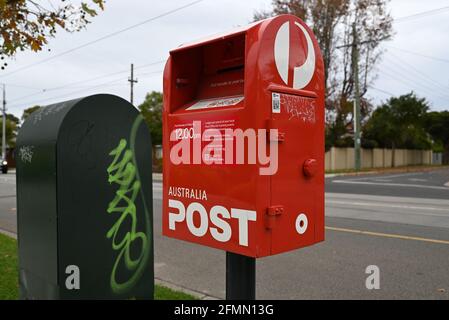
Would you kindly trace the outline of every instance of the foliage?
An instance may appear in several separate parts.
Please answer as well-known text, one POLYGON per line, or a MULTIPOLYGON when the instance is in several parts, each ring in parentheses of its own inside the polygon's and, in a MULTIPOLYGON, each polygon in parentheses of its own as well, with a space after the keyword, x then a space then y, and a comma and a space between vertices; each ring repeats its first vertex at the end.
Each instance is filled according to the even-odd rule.
MULTIPOLYGON (((20 125, 20 119, 23 123, 30 114, 40 108, 39 106, 35 106, 24 110, 21 119, 18 118, 11 114, 6 114, 6 142, 9 147, 13 148, 15 147, 17 135, 20 128, 19 123, 20 125)), ((0 140, 2 137, 3 131, 1 130, 2 126, 2 119, 0 116, 0 140)))
MULTIPOLYGON (((19 122, 18 118, 11 114, 6 114, 6 144, 10 147, 15 147, 16 140, 19 122)), ((3 133, 2 127, 3 125, 3 120, 1 116, 0 118, 0 139, 2 139, 3 133)))
POLYGON ((165 287, 156 285, 155 287, 155 291, 154 296, 155 300, 196 300, 198 299, 193 296, 182 292, 172 290, 172 289, 165 287))
POLYGON ((18 298, 18 284, 17 261, 17 242, 13 239, 6 236, 0 233, 0 300, 10 300, 18 298))
POLYGON ((41 107, 37 105, 32 107, 31 107, 24 110, 21 118, 22 122, 24 122, 28 117, 30 115, 35 111, 36 111, 41 107))
MULTIPOLYGON (((330 121, 327 121, 326 132, 326 138, 332 146, 341 147, 354 147, 353 131, 354 115, 353 117, 354 104, 354 100, 348 100, 342 99, 340 106, 339 112, 335 113, 333 117, 330 121)), ((372 108, 372 106, 367 100, 363 99, 361 101, 361 116, 362 124, 366 123, 372 108)))
POLYGON ((138 107, 144 117, 147 124, 150 130, 153 145, 160 145, 162 142, 162 114, 163 100, 162 93, 154 91, 147 94, 144 102, 138 107))
MULTIPOLYGON (((77 5, 65 0, 50 0, 46 2, 41 1, 21 0, 0 0, 0 53, 2 61, 7 56, 13 56, 19 50, 25 50, 40 51, 47 42, 49 37, 54 37, 58 27, 70 32, 79 31, 89 23, 89 18, 98 15, 94 7, 104 10, 104 0, 90 0, 92 3, 81 2, 77 5)), ((1 68, 4 69, 5 65, 4 63, 1 68)))
POLYGON ((434 152, 443 152, 443 163, 448 164, 449 162, 449 111, 443 111, 441 112, 431 112, 427 113, 424 121, 426 130, 431 136, 434 141, 434 152))
POLYGON ((425 99, 420 99, 413 92, 399 97, 392 97, 384 104, 374 111, 371 117, 363 128, 363 139, 377 142, 378 147, 391 148, 424 149, 429 149, 431 145, 429 137, 425 129, 425 120, 426 114, 429 109, 428 105, 425 99))

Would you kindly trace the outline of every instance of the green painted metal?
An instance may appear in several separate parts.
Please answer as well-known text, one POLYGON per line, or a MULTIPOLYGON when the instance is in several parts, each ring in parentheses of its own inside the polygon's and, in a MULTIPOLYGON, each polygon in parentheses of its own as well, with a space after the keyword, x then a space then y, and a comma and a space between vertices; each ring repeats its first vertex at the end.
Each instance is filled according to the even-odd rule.
POLYGON ((154 281, 152 189, 152 158, 150 133, 141 115, 131 104, 121 98, 110 95, 96 95, 88 97, 47 106, 31 114, 20 130, 17 142, 17 194, 20 292, 23 299, 153 299, 154 281), (65 285, 71 275, 67 266, 76 266, 79 270, 79 289, 65 285))

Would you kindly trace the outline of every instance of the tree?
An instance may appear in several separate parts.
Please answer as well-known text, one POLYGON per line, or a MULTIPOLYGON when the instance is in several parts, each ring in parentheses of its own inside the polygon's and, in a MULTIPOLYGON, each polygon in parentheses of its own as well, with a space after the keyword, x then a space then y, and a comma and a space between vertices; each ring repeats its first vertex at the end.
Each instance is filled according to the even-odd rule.
POLYGON ((424 98, 420 99, 412 92, 398 97, 392 97, 384 104, 375 110, 363 129, 363 138, 369 141, 375 141, 378 146, 385 148, 393 148, 422 149, 430 149, 431 142, 425 128, 425 120, 426 114, 429 109, 428 104, 424 98))
MULTIPOLYGON (((15 147, 16 140, 18 127, 19 123, 19 119, 13 115, 11 114, 6 114, 6 144, 11 148, 15 147)), ((2 139, 3 133, 1 129, 3 125, 3 120, 1 116, 0 118, 0 139, 2 139)))
POLYGON ((449 111, 443 111, 441 112, 430 112, 426 114, 425 121, 425 127, 427 131, 431 135, 435 145, 440 145, 442 150, 436 150, 443 152, 443 164, 449 164, 449 111))
POLYGON ((146 121, 147 124, 150 130, 153 145, 160 145, 162 142, 162 116, 163 98, 162 93, 154 91, 147 94, 144 102, 138 107, 146 121))
MULTIPOLYGON (((43 1, 19 0, 0 0, 0 55, 2 60, 7 56, 13 56, 17 50, 25 50, 40 51, 47 42, 49 37, 54 37, 59 27, 69 32, 79 31, 89 23, 89 18, 98 14, 93 7, 104 9, 104 0, 90 0, 92 4, 81 2, 76 5, 64 0, 50 0, 45 3, 43 1)), ((1 68, 4 69, 7 63, 4 63, 1 68)))
POLYGON ((253 19, 258 20, 275 15, 288 13, 298 16, 310 26, 315 35, 320 46, 325 66, 326 102, 326 118, 329 134, 336 134, 335 138, 328 136, 328 141, 332 140, 336 141, 347 136, 348 132, 352 131, 353 111, 354 81, 352 63, 352 53, 354 40, 352 27, 355 23, 358 41, 359 61, 359 72, 361 80, 361 102, 362 119, 370 113, 372 106, 364 97, 370 84, 375 77, 375 67, 381 56, 380 44, 392 36, 392 19, 387 10, 388 0, 272 0, 273 12, 256 12, 253 19))
POLYGON ((21 118, 22 122, 24 122, 28 117, 30 115, 35 111, 36 111, 41 108, 41 107, 37 105, 32 107, 31 107, 24 110, 21 118))
MULTIPOLYGON (((354 147, 354 138, 353 133, 354 131, 353 120, 354 100, 341 99, 340 104, 339 111, 334 113, 332 118, 326 124, 326 140, 329 144, 328 149, 332 146, 341 147, 354 147)), ((362 126, 365 124, 369 117, 372 107, 371 103, 365 99, 361 99, 361 118, 362 126)), ((361 143, 364 143, 363 139, 361 143)))

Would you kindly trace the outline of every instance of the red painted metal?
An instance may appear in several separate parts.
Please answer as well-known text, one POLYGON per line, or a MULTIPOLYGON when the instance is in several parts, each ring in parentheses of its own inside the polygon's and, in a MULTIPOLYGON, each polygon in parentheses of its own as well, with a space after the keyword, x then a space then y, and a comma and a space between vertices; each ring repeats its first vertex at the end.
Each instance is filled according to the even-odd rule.
POLYGON ((305 176, 310 178, 314 176, 318 170, 318 163, 316 159, 307 159, 304 163, 303 168, 304 174, 305 176))
MULTIPOLYGON (((280 253, 311 245, 324 240, 324 67, 318 44, 311 30, 297 17, 290 15, 282 15, 255 23, 232 32, 184 45, 170 52, 164 73, 163 148, 163 235, 252 257, 262 257, 280 253), (279 129, 278 136, 264 137, 271 143, 278 143, 279 161, 277 172, 273 175, 260 175, 261 164, 176 164, 171 161, 170 152, 183 138, 189 140, 193 145, 198 133, 214 127, 222 133, 225 129, 279 129), (236 209, 254 211, 256 219, 244 222, 236 209), (314 61, 310 81, 305 81, 309 68, 297 68, 314 61), (194 121, 201 121, 201 125, 193 126, 194 121), (308 40, 307 35, 311 38, 312 52, 308 40), (272 210, 282 208, 282 214, 272 210), (180 139, 171 142, 170 136, 180 139), (273 109, 278 101, 279 109, 273 109), (304 83, 298 87, 294 83, 304 83)), ((201 148, 205 147, 209 142, 199 141, 201 148)), ((194 162, 194 155, 188 159, 194 162)))

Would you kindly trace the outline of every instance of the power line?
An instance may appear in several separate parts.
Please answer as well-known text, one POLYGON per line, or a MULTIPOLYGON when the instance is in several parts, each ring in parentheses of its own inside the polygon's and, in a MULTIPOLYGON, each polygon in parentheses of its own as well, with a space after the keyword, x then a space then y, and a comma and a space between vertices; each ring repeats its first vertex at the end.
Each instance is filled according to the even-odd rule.
MULTIPOLYGON (((423 17, 425 17, 441 13, 444 11, 449 11, 449 6, 445 7, 443 7, 431 10, 418 13, 407 16, 392 19, 393 24, 394 23, 399 23, 404 22, 418 18, 423 17)), ((352 46, 352 44, 348 44, 346 45, 341 45, 335 47, 339 49, 352 46)), ((363 44, 375 41, 373 40, 369 40, 365 41, 361 41, 358 43, 363 44)), ((379 41, 390 38, 386 37, 382 39, 377 40, 379 41)))
POLYGON ((415 80, 411 78, 409 78, 398 72, 393 70, 392 69, 393 73, 388 72, 385 70, 383 70, 382 75, 395 81, 400 83, 409 89, 414 89, 417 91, 423 91, 427 93, 429 95, 439 96, 439 98, 444 99, 449 99, 448 97, 444 97, 425 86, 419 83, 415 80))
POLYGON ((446 63, 449 63, 449 60, 447 59, 442 58, 433 56, 431 56, 419 53, 404 49, 395 47, 390 45, 385 45, 386 47, 394 49, 400 51, 417 56, 423 57, 429 59, 446 63))
MULTIPOLYGON (((34 93, 23 96, 10 100, 10 102, 14 102, 22 100, 31 97, 43 94, 48 92, 53 91, 64 89, 68 87, 71 87, 78 84, 82 84, 93 81, 109 77, 120 74, 129 72, 129 70, 124 70, 116 72, 115 72, 104 75, 98 76, 91 78, 86 79, 77 81, 67 84, 61 86, 53 87, 46 89, 41 89, 40 88, 41 92, 34 93)), ((141 69, 160 64, 165 62, 167 60, 160 60, 153 62, 136 67, 135 69, 141 69)))
POLYGON ((370 86, 370 88, 376 91, 383 93, 392 97, 395 96, 395 95, 388 91, 374 87, 375 86, 370 86))
MULTIPOLYGON (((449 99, 449 95, 446 93, 449 88, 447 88, 441 84, 440 84, 418 69, 411 64, 396 56, 390 52, 391 57, 395 58, 399 63, 392 60, 387 55, 387 62, 390 61, 388 65, 389 69, 395 69, 391 70, 396 74, 394 76, 398 75, 402 77, 402 80, 407 80, 414 85, 419 85, 419 89, 426 89, 426 91, 434 95, 438 95, 441 97, 445 97, 445 99, 449 99), (404 67, 403 64, 408 66, 408 68, 404 67)), ((385 67, 382 71, 382 73, 386 73, 386 72, 385 67)))
POLYGON ((396 23, 400 23, 405 22, 419 18, 421 18, 431 16, 433 15, 442 13, 449 10, 449 6, 445 6, 447 7, 443 7, 435 9, 414 14, 407 16, 397 18, 393 20, 395 24, 396 23))
POLYGON ((409 78, 407 78, 402 75, 402 78, 399 78, 398 75, 390 73, 383 69, 382 74, 382 75, 401 83, 408 89, 413 88, 417 91, 424 91, 428 93, 426 94, 438 96, 441 99, 448 100, 448 96, 443 96, 430 90, 424 86, 423 86, 419 84, 414 80, 409 78))
MULTIPOLYGON (((391 97, 395 97, 396 95, 388 91, 372 86, 370 86, 370 89, 372 89, 379 92, 384 93, 384 94, 389 96, 391 97)), ((408 89, 410 89, 409 87, 408 89)), ((445 100, 447 100, 446 98, 445 100)))
MULTIPOLYGON (((126 78, 120 77, 119 79, 115 79, 107 82, 95 85, 92 86, 87 89, 85 88, 61 95, 51 97, 35 101, 26 102, 10 106, 10 108, 15 108, 28 104, 39 104, 46 101, 60 99, 70 97, 76 94, 92 90, 98 88, 113 85, 118 85, 115 83, 122 81, 124 83, 119 85, 124 85, 126 78)), ((154 76, 161 73, 163 71, 162 70, 149 73, 145 73, 144 75, 150 75, 154 76)))
MULTIPOLYGON (((55 87, 49 89, 46 91, 53 90, 57 90, 71 86, 82 83, 90 82, 96 80, 109 77, 115 75, 129 72, 129 70, 128 69, 124 69, 124 70, 96 77, 88 79, 81 80, 64 85, 63 86, 55 87)), ((161 59, 150 63, 135 67, 135 70, 140 69, 141 69, 156 65, 167 62, 165 58, 165 60, 161 59)))
POLYGON ((446 86, 436 81, 428 75, 414 66, 413 64, 409 63, 403 59, 402 59, 390 52, 389 55, 394 58, 400 63, 396 65, 399 66, 408 72, 409 70, 402 66, 401 64, 403 64, 407 66, 418 75, 427 83, 431 84, 432 87, 438 87, 446 93, 449 89, 449 87, 446 86))
POLYGON ((137 75, 140 77, 138 78, 144 78, 149 76, 153 76, 153 75, 162 73, 163 71, 164 70, 161 70, 157 71, 149 72, 137 75))
POLYGON ((14 84, 8 83, 4 83, 9 87, 14 87, 26 89, 33 90, 42 90, 42 88, 39 88, 27 86, 14 84))
MULTIPOLYGON (((412 75, 410 78, 410 70, 395 62, 390 68, 386 68, 382 69, 382 75, 387 77, 398 83, 402 84, 405 88, 409 89, 413 89, 418 92, 422 91, 426 92, 430 96, 435 96, 439 99, 445 100, 445 101, 449 100, 449 95, 445 94, 446 90, 442 93, 436 90, 435 86, 433 84, 429 85, 418 82, 416 78, 412 75), (397 69, 401 69, 405 71, 405 73, 399 70, 397 69), (392 73, 387 71, 391 69, 392 73)), ((383 92, 393 96, 394 96, 391 92, 383 92)), ((423 77, 418 73, 420 72, 415 71, 422 79, 423 77)), ((381 89, 376 88, 374 89, 380 91, 381 89)), ((401 64, 404 61, 400 60, 401 64)))
MULTIPOLYGON (((80 89, 82 90, 77 90, 69 93, 67 94, 60 95, 35 101, 33 101, 17 104, 10 107, 10 108, 14 108, 19 107, 25 104, 37 104, 50 100, 64 98, 72 95, 78 93, 88 91, 85 89, 80 89)), ((103 87, 107 85, 121 81, 125 81, 123 80, 125 79, 121 78, 117 79, 103 83, 96 85, 92 86, 89 90, 94 89, 99 87, 103 87)))
POLYGON ((47 62, 78 50, 99 42, 112 37, 130 30, 148 23, 169 15, 192 6, 205 0, 197 0, 187 4, 153 17, 136 24, 114 32, 101 37, 95 40, 90 41, 84 44, 79 46, 60 53, 32 64, 30 64, 1 76, 2 77, 6 77, 19 72, 36 66, 47 62))
POLYGON ((393 62, 392 64, 389 64, 389 68, 396 74, 410 81, 410 83, 415 83, 423 88, 427 89, 428 91, 441 96, 446 96, 446 99, 449 99, 449 95, 446 94, 447 89, 442 88, 434 84, 418 72, 411 68, 412 67, 407 68, 397 63, 393 62))

